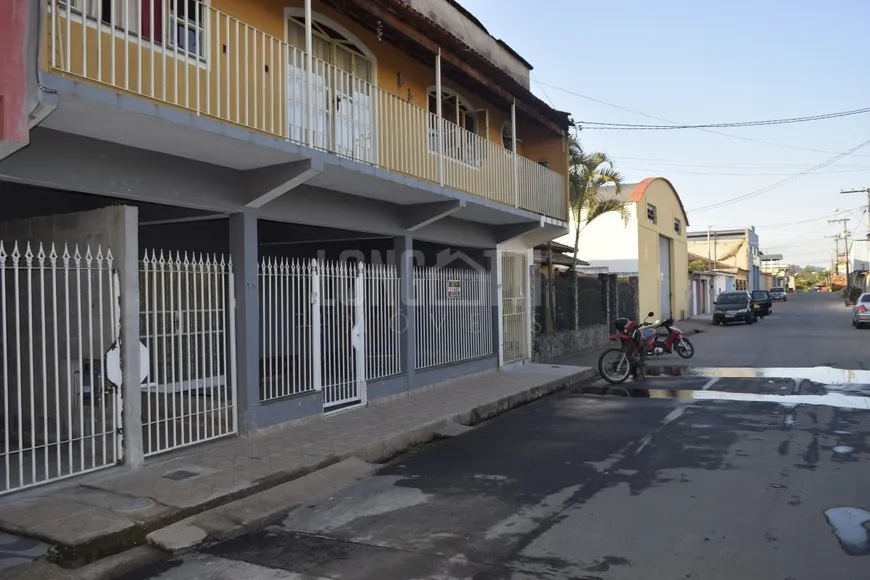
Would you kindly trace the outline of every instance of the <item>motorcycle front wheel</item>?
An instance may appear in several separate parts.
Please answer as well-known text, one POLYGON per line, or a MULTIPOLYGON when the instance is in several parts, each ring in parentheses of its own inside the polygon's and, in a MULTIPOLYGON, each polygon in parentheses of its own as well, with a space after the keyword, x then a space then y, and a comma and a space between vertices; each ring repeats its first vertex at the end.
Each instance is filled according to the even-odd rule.
POLYGON ((611 348, 604 351, 599 358, 598 363, 598 367, 599 375, 607 382, 614 385, 624 383, 629 377, 631 373, 632 367, 631 361, 627 354, 621 348, 611 348))
POLYGON ((687 339, 684 338, 679 341, 675 343, 674 348, 676 352, 681 358, 685 359, 689 359, 693 357, 695 351, 694 347, 691 342, 687 339))

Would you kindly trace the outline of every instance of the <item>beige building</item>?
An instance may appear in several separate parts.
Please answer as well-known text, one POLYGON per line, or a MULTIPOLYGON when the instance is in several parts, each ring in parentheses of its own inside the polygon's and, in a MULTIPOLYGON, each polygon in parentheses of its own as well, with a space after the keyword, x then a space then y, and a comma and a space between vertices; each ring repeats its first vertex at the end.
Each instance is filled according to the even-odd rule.
MULTIPOLYGON (((579 251, 592 267, 606 267, 609 272, 624 275, 637 275, 639 279, 639 303, 641 319, 651 310, 657 318, 664 319, 671 316, 679 320, 690 315, 689 305, 688 258, 686 230, 688 219, 679 195, 669 180, 662 177, 652 177, 635 184, 626 184, 618 195, 612 187, 602 187, 598 194, 604 197, 617 197, 626 202, 629 216, 627 224, 618 213, 605 214, 582 228, 578 244, 579 251)), ((568 233, 557 241, 573 246, 577 225, 571 216, 568 233)))

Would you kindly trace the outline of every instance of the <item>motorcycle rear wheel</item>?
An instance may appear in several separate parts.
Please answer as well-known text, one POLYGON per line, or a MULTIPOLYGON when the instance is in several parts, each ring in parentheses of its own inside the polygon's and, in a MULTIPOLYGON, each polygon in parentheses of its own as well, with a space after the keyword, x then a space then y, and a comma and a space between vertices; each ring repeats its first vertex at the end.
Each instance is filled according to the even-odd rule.
POLYGON ((609 348, 600 355, 598 362, 598 370, 599 374, 606 382, 616 385, 624 383, 631 374, 633 365, 631 360, 622 348, 609 348), (606 361, 609 355, 614 360, 611 362, 606 361))
POLYGON ((674 350, 681 358, 685 359, 689 359, 693 357, 695 351, 694 347, 690 341, 686 338, 682 338, 682 339, 674 344, 674 350))

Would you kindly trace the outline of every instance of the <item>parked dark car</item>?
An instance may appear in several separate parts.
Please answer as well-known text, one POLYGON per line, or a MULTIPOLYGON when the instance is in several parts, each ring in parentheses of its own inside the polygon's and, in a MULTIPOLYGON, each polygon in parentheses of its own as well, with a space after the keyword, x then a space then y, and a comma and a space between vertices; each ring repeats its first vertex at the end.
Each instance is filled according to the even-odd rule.
POLYGON ((756 290, 751 292, 753 308, 756 315, 760 320, 772 313, 772 307, 773 301, 770 293, 764 290, 756 290))
POLYGON ((747 290, 737 291, 725 292, 719 295, 714 303, 713 323, 718 325, 736 322, 742 322, 746 324, 753 324, 758 319, 753 309, 751 295, 747 290))

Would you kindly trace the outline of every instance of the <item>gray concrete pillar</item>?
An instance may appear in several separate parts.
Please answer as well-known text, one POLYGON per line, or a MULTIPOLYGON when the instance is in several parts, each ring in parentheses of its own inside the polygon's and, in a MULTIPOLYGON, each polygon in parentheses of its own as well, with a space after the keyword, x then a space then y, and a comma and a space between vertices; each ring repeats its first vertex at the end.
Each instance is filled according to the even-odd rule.
POLYGON ((496 248, 485 251, 485 266, 491 277, 490 295, 491 313, 491 324, 489 330, 492 334, 493 342, 493 351, 499 358, 499 366, 503 363, 503 353, 502 310, 501 304, 502 300, 502 278, 500 254, 496 248))
POLYGON ((236 352, 237 407, 239 431, 241 435, 247 435, 257 429, 256 412, 260 402, 259 351, 259 302, 257 214, 252 210, 230 215, 229 224, 230 250, 233 263, 235 296, 236 352))
POLYGON ((409 386, 413 387, 416 368, 416 314, 414 276, 414 259, 413 238, 409 235, 394 237, 394 254, 400 279, 400 298, 399 313, 393 325, 393 331, 400 334, 400 347, 402 362, 402 371, 407 374, 409 386))
POLYGON ((118 274, 120 298, 120 355, 121 363, 124 458, 125 464, 135 468, 144 465, 144 455, 142 421, 142 393, 141 389, 142 375, 140 325, 138 212, 138 208, 131 206, 118 206, 112 209, 111 220, 114 222, 110 228, 110 245, 114 258, 114 265, 118 274))

